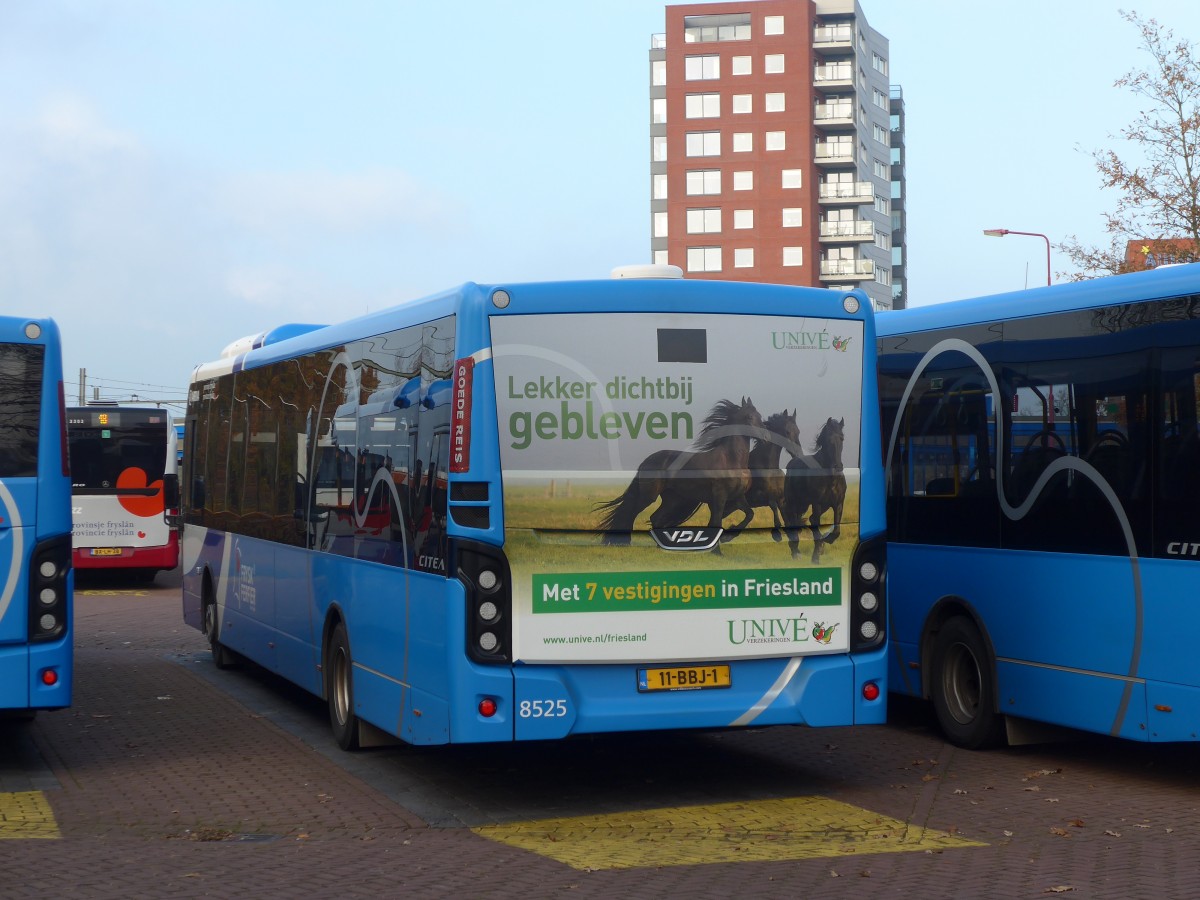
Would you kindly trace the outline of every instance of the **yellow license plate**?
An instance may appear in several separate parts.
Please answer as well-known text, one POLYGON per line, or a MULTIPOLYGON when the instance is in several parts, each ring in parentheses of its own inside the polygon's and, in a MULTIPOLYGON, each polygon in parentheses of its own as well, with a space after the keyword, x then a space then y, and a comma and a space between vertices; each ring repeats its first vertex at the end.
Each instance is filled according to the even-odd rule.
POLYGON ((638 669, 638 692, 690 690, 710 688, 726 688, 731 686, 731 672, 728 665, 695 666, 638 669))
POLYGON ((121 556, 123 551, 119 548, 93 548, 90 552, 90 556, 121 556))

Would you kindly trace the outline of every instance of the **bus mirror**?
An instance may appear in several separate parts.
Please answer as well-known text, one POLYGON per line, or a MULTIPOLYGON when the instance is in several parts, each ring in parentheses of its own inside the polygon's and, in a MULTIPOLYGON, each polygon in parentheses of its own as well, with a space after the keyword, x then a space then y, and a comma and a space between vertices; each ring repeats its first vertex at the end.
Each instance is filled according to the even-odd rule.
POLYGON ((178 508, 180 504, 180 495, 178 475, 173 473, 163 475, 163 487, 164 505, 166 510, 173 510, 178 508))

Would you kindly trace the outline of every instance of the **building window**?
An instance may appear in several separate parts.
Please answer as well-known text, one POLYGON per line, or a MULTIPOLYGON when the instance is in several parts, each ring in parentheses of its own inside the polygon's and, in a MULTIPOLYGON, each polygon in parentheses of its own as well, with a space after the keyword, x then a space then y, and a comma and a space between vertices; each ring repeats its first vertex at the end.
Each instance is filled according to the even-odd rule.
POLYGON ((875 281, 882 285, 890 285, 892 282, 891 273, 890 269, 877 266, 875 268, 875 281))
POLYGON ((734 114, 747 114, 752 112, 752 95, 748 94, 736 94, 732 96, 732 110, 734 114))
POLYGON ((686 134, 686 156, 691 157, 720 156, 720 131, 710 132, 691 132, 686 134))
POLYGON ((653 261, 655 265, 668 265, 668 250, 655 250, 653 253, 653 261))
POLYGON ((873 100, 874 104, 882 109, 887 110, 889 109, 889 100, 888 95, 876 88, 873 91, 873 100))
POLYGON ((668 198, 667 187, 668 183, 666 174, 662 173, 652 175, 652 197, 656 200, 663 200, 668 198))
POLYGON ((753 171, 735 171, 733 174, 733 191, 749 190, 753 190, 754 184, 753 171))
POLYGON ((651 82, 653 86, 661 86, 666 85, 667 81, 666 76, 666 64, 665 60, 654 60, 651 64, 651 82))
POLYGON ((876 230, 875 235, 875 246, 882 250, 891 250, 891 235, 887 232, 876 230))
POLYGON ((764 57, 764 72, 767 74, 779 74, 785 71, 784 54, 769 54, 764 57))
POLYGON ((877 212, 886 215, 890 215, 890 199, 876 194, 874 200, 874 207, 877 212))
POLYGON ((754 250, 751 248, 736 248, 734 251, 734 268, 752 268, 754 265, 754 250))
POLYGON ((794 267, 803 265, 803 247, 783 247, 782 265, 786 267, 794 267))
POLYGON ((732 148, 733 152, 749 152, 753 150, 753 134, 748 132, 742 133, 734 133, 732 137, 732 148))
POLYGON ((784 34, 784 16, 766 16, 764 19, 764 35, 780 35, 784 34))
POLYGON ((887 164, 880 160, 876 159, 873 161, 874 173, 875 177, 886 180, 890 178, 890 170, 887 164))
POLYGON ((780 112, 785 111, 785 93, 780 92, 768 93, 765 96, 765 112, 780 112))
POLYGON ((704 80, 714 80, 720 78, 720 56, 715 55, 685 56, 685 80, 689 81, 704 80))
POLYGON ((667 102, 666 98, 654 98, 652 101, 652 124, 662 124, 667 122, 667 102))
POLYGON ((888 75, 888 61, 884 58, 873 52, 872 55, 872 65, 875 70, 886 76, 888 75))
POLYGON ((685 117, 689 119, 706 118, 715 118, 720 116, 720 93, 706 93, 704 94, 688 94, 685 98, 685 117))
POLYGON ((793 227, 801 227, 803 224, 803 208, 784 208, 782 211, 782 227, 788 228, 793 227))
POLYGON ((686 194, 690 196, 721 194, 721 170, 713 170, 691 170, 686 172, 686 194))
POLYGON ((734 56, 731 61, 732 69, 732 74, 735 76, 752 74, 752 57, 748 56, 734 56))
POLYGON ((768 131, 765 135, 765 147, 767 151, 781 151, 786 149, 786 133, 783 131, 768 131))
POLYGON ((692 247, 687 249, 687 271, 692 272, 721 272, 721 247, 692 247))
POLYGON ((890 144, 890 135, 887 128, 877 123, 873 123, 873 135, 875 140, 885 145, 890 144))
POLYGON ((754 211, 751 209, 735 209, 734 214, 733 225, 734 229, 752 229, 754 226, 754 211))
POLYGON ((684 42, 689 43, 738 40, 750 40, 752 36, 749 12, 740 14, 703 16, 685 16, 684 21, 684 42))
POLYGON ((802 187, 802 179, 803 171, 800 169, 784 169, 781 174, 782 176, 782 188, 787 189, 797 189, 802 187))
POLYGON ((721 233, 721 210, 717 208, 708 209, 687 209, 686 214, 686 225, 688 234, 721 233))
POLYGON ((653 214, 653 236, 657 238, 664 238, 668 236, 668 214, 665 212, 657 212, 653 214))
POLYGON ((663 162, 667 160, 667 141, 665 136, 656 136, 652 138, 652 160, 656 162, 663 162))

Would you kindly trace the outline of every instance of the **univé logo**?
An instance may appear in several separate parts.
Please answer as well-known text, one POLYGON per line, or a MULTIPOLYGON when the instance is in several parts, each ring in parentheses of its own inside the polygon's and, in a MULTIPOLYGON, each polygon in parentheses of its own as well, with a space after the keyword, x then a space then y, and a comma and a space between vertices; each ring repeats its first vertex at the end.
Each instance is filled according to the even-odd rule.
POLYGON ((651 529, 650 533, 655 542, 661 549, 674 551, 702 551, 711 550, 720 540, 723 529, 710 527, 692 527, 688 528, 660 529, 651 529))
POLYGON ((815 350, 822 351, 833 350, 841 352, 845 352, 853 338, 832 335, 825 331, 816 332, 794 331, 773 331, 771 334, 773 350, 815 350))

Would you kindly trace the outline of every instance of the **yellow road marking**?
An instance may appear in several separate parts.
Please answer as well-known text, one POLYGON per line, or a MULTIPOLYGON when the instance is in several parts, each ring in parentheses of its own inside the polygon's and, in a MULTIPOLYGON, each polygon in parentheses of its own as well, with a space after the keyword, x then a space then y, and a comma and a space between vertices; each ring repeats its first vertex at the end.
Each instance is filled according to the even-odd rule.
POLYGON ((32 792, 0 793, 0 839, 56 839, 62 837, 51 808, 41 791, 32 792))
POLYGON ((92 589, 78 590, 74 591, 76 596, 149 596, 149 592, 145 590, 133 589, 92 589))
POLYGON ((492 840, 548 857, 580 870, 619 869, 724 862, 794 860, 876 853, 905 852, 987 846, 981 843, 927 829, 843 803, 819 797, 796 798, 540 820, 474 828, 474 832, 492 840))

